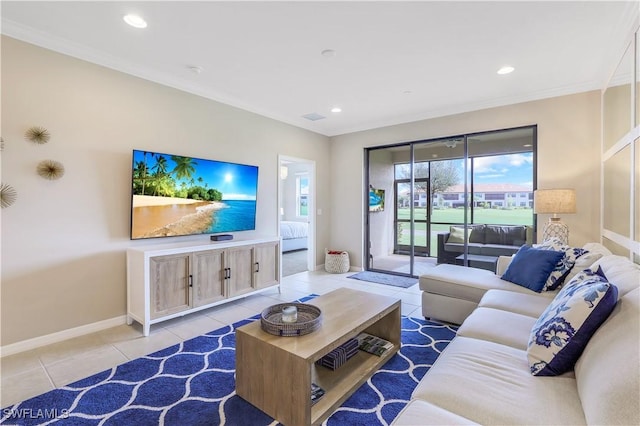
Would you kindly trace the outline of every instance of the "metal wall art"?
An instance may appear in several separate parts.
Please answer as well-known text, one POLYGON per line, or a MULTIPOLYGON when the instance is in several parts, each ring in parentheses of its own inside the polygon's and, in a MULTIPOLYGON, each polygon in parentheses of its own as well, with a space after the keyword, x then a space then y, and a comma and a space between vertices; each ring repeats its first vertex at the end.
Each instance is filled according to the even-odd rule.
POLYGON ((11 185, 4 183, 0 183, 0 207, 5 208, 11 206, 15 202, 17 198, 17 192, 11 185))
POLYGON ((30 141, 39 144, 44 144, 49 141, 51 136, 47 129, 37 126, 33 126, 28 129, 25 134, 25 138, 30 141))
POLYGON ((38 164, 37 169, 37 173, 42 177, 46 179, 52 180, 56 180, 60 178, 64 175, 65 170, 63 164, 57 161, 53 160, 43 160, 38 164))

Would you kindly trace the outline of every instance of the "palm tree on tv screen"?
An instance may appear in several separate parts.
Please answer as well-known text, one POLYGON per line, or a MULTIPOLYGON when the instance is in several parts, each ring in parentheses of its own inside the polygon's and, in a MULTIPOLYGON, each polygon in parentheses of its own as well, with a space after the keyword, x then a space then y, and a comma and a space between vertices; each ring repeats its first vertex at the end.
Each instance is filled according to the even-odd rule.
POLYGON ((194 166, 198 164, 191 158, 187 157, 175 156, 171 156, 171 160, 177 163, 172 172, 176 177, 178 179, 185 179, 187 180, 192 179, 193 175, 196 171, 194 166))
POLYGON ((154 172, 154 196, 158 196, 158 190, 162 187, 166 187, 166 184, 163 182, 168 174, 168 164, 167 160, 164 156, 160 155, 156 155, 155 158, 156 164, 151 168, 154 172))

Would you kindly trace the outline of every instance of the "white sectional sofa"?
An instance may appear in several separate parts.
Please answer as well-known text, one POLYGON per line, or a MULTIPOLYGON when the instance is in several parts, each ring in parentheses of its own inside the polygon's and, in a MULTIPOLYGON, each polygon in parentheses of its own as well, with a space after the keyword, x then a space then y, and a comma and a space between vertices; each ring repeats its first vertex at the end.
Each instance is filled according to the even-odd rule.
MULTIPOLYGON (((551 302, 557 292, 541 295, 516 286, 512 288, 495 276, 487 276, 485 271, 468 268, 465 274, 457 270, 454 287, 464 287, 463 275, 467 276, 468 289, 456 288, 456 294, 466 296, 482 293, 476 306, 463 321, 456 336, 443 352, 413 392, 411 401, 394 421, 394 425, 473 424, 499 425, 531 424, 540 425, 611 425, 615 424, 640 425, 640 266, 623 257, 608 253, 590 266, 594 271, 599 267, 618 291, 618 302, 613 311, 588 341, 573 370, 557 376, 533 376, 527 357, 527 347, 532 329, 538 318, 551 302), (498 284, 495 289, 478 289, 480 282, 498 284)), ((592 244, 591 249, 607 252, 602 246, 592 244)), ((435 291, 438 286, 431 286, 429 291, 435 291)))
MULTIPOLYGON (((475 309, 482 298, 488 290, 497 289, 526 294, 532 294, 544 296, 550 300, 556 295, 557 291, 551 292, 535 293, 523 287, 501 279, 511 260, 512 256, 500 256, 497 263, 496 273, 486 270, 462 267, 457 265, 441 264, 433 268, 428 272, 420 276, 419 285, 422 292, 422 313, 425 318, 456 324, 461 324, 468 315, 475 309)), ((579 258, 570 275, 575 275, 577 271, 590 266, 601 257, 613 254, 599 243, 587 243, 583 248, 589 252, 585 255, 579 258)), ((538 304, 546 304, 544 300, 538 304)))

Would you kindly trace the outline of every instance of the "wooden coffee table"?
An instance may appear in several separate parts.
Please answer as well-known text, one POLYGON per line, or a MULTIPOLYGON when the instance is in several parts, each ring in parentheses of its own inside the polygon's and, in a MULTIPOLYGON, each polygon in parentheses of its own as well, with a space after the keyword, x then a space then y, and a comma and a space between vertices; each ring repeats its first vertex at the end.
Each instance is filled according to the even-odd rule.
POLYGON ((323 317, 321 327, 310 334, 298 337, 281 337, 270 334, 262 330, 259 320, 236 329, 236 393, 241 397, 285 425, 304 425, 320 423, 332 413, 363 383, 400 348, 401 320, 400 300, 385 296, 350 289, 342 288, 305 302, 321 308, 323 317), (379 357, 362 351, 334 371, 314 364, 316 360, 363 331, 383 338, 393 343, 394 347, 379 357), (315 405, 311 405, 311 382, 323 388, 326 393, 315 405))

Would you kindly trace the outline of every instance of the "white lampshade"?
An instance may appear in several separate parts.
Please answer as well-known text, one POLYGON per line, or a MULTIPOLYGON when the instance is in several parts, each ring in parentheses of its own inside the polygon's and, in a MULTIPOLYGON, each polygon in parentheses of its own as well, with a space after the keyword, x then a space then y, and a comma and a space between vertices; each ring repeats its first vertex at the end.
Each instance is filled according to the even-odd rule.
POLYGON ((561 213, 576 213, 576 197, 575 190, 571 189, 550 189, 546 190, 536 190, 534 193, 534 210, 536 214, 553 214, 555 215, 561 213))
POLYGON ((545 225, 543 231, 543 242, 552 238, 558 238, 563 244, 568 244, 569 232, 568 226, 562 222, 557 216, 558 213, 576 213, 576 197, 575 190, 571 189, 551 189, 547 190, 536 190, 534 193, 534 212, 537 214, 551 214, 553 215, 545 225))

